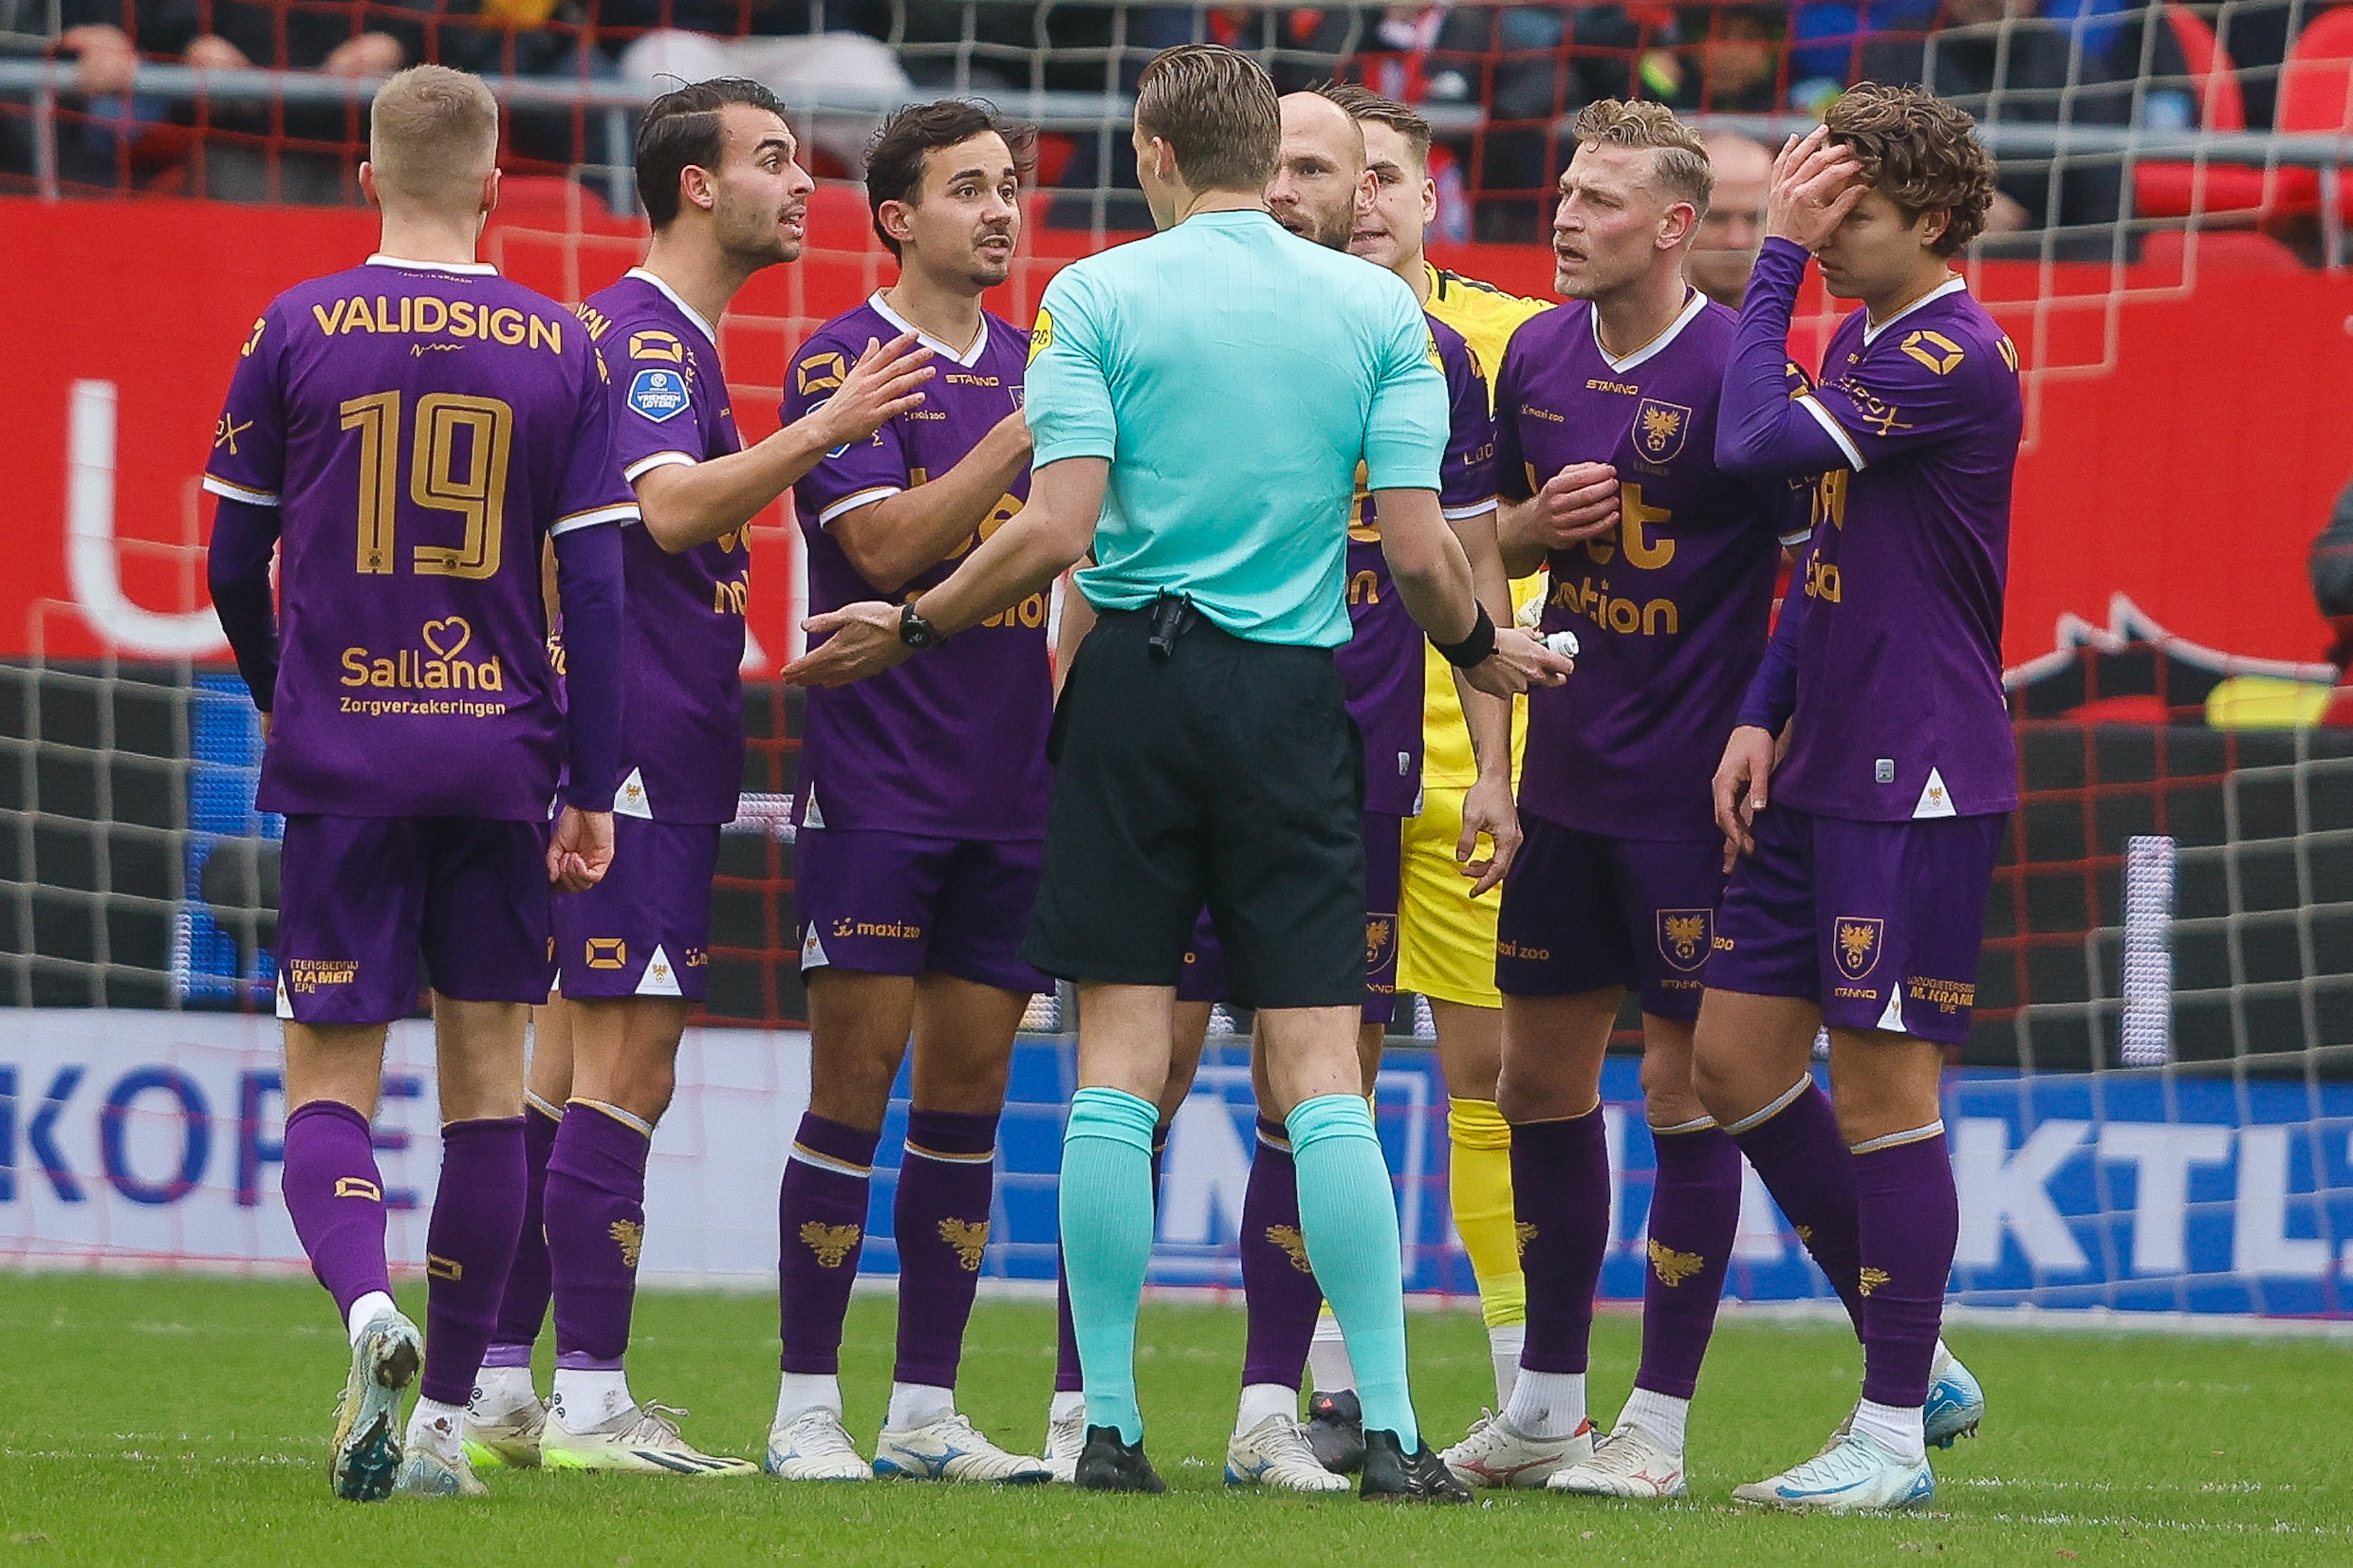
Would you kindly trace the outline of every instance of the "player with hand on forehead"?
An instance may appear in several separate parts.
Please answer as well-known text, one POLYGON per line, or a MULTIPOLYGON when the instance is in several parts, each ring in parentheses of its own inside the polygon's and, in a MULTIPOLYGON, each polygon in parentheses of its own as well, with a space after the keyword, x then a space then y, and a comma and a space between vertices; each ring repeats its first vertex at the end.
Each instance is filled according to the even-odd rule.
POLYGON ((268 734, 257 805, 286 815, 278 956, 286 1059, 282 1192, 298 1238, 344 1320, 351 1358, 329 1456, 332 1490, 345 1500, 481 1494, 462 1444, 462 1419, 526 1214, 523 1074, 527 1006, 546 996, 551 880, 575 892, 597 884, 612 863, 622 595, 620 526, 639 513, 616 461, 604 363, 573 315, 474 259, 484 218, 497 202, 497 103, 480 79, 436 65, 396 75, 374 97, 361 190, 381 212, 381 248, 363 266, 297 286, 269 304, 243 347, 202 483, 220 499, 207 571, 214 602, 268 734), (433 989, 443 1161, 426 1239, 426 1337, 394 1304, 385 1257, 385 1193, 372 1135, 388 1024, 415 1011, 420 959, 433 989), (541 555, 552 537, 560 599, 574 636, 568 715, 547 653, 541 555), (403 1432, 398 1400, 421 1364, 421 1394, 403 1432), (569 772, 551 834, 560 763, 569 772))
POLYGON ((691 1477, 756 1475, 750 1462, 702 1453, 683 1440, 671 1412, 632 1393, 623 1366, 645 1230, 645 1171, 655 1128, 667 1107, 688 1012, 705 994, 712 885, 722 826, 734 817, 745 759, 739 679, 750 582, 749 523, 837 444, 868 438, 884 420, 922 401, 931 355, 903 333, 871 346, 830 403, 746 450, 734 421, 716 331, 733 296, 757 270, 799 257, 810 181, 778 100, 751 81, 719 78, 667 93, 648 107, 636 146, 638 189, 655 232, 643 264, 585 301, 579 314, 611 367, 617 473, 636 490, 644 522, 622 532, 629 635, 623 654, 624 710, 617 792, 618 870, 595 889, 557 900, 553 921, 560 992, 542 1012, 525 1119, 533 1209, 468 1417, 468 1444, 477 1462, 691 1477), (542 1411, 529 1362, 552 1291, 557 1346, 553 1401, 542 1411))
MULTIPOLYGON (((812 1035, 811 1094, 780 1190, 782 1375, 766 1467, 784 1480, 855 1480, 873 1475, 985 1484, 1046 1481, 1044 1462, 1002 1449, 957 1410, 954 1387, 991 1223, 995 1146, 1015 1033, 1032 994, 1052 985, 1016 951, 1038 892, 1049 786, 1045 740, 1052 708, 1042 587, 912 664, 858 686, 810 692, 795 811, 797 914, 812 1035), (846 1430, 838 1374, 844 1316, 863 1245, 869 1181, 895 1079, 913 1040, 913 1090, 892 1227, 899 1273, 898 1354, 890 1404, 870 1465, 846 1430)), ((1021 231, 1021 178, 1029 138, 974 103, 951 100, 904 109, 883 127, 870 149, 865 182, 875 231, 899 263, 896 281, 812 335, 788 366, 785 416, 827 407, 864 341, 911 331, 936 357, 924 405, 830 452, 795 488, 815 616, 880 598, 899 601, 901 647, 938 641, 911 604, 1021 511, 1028 493, 1029 434, 1021 412, 1030 336, 983 308, 983 295, 1008 279, 1021 231)))
POLYGON ((1939 1339, 1942 1301, 1957 1242, 1957 1196, 1939 1104, 1945 1052, 1967 1041, 1991 874, 2017 792, 2015 745, 2001 682, 2000 636, 2012 481, 2023 420, 2016 351, 1949 263, 1981 230, 1994 196, 1993 165, 1966 114, 1922 90, 1864 83, 1833 104, 1823 126, 1785 146, 1773 168, 1765 240, 1723 382, 1717 459, 1736 473, 1814 480, 1813 544, 1716 770, 1714 810, 1734 865, 1718 919, 1695 1047, 1697 1094, 1736 1140, 1845 1301, 1864 1347, 1862 1401, 1818 1456, 1733 1494, 1747 1503, 1839 1513, 1920 1506, 1935 1497, 1924 1448, 1975 1430, 1984 1396, 1939 1339), (1861 304, 1833 332, 1816 384, 1793 398, 1784 380, 1792 309, 1810 255, 1832 295, 1861 304), (1810 1078, 1809 1045, 1821 1024, 1830 1031, 1830 1098, 1810 1078))

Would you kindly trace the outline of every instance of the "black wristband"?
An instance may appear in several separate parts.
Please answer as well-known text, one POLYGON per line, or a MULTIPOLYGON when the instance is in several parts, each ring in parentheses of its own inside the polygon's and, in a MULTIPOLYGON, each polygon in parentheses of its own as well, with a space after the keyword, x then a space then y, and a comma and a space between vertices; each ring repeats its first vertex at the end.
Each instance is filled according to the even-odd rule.
POLYGON ((1450 665, 1459 669, 1466 669, 1476 666, 1493 654, 1496 642, 1496 628, 1483 603, 1476 606, 1476 618, 1473 629, 1462 640, 1452 644, 1439 643, 1433 639, 1433 646, 1450 665))

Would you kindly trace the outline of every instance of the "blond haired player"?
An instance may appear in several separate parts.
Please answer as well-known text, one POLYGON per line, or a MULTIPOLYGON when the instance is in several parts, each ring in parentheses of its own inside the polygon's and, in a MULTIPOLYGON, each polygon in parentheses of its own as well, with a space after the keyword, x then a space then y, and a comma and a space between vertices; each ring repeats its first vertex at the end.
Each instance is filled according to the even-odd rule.
MULTIPOLYGON (((1455 856, 1464 794, 1476 780, 1475 763, 1449 667, 1433 656, 1427 671, 1421 809, 1405 821, 1398 989, 1429 998, 1449 1095, 1450 1193, 1454 1220, 1471 1261, 1489 1334, 1499 1409, 1516 1374, 1525 1314, 1525 1293, 1517 1260, 1507 1127, 1494 1103, 1501 1047, 1501 997, 1493 983, 1498 892, 1474 897, 1455 856)), ((1460 333, 1491 377, 1515 329, 1551 303, 1518 297, 1429 263, 1423 234, 1436 213, 1436 191, 1427 168, 1432 128, 1414 109, 1344 83, 1323 90, 1361 124, 1378 194, 1369 212, 1361 211, 1349 249, 1403 278, 1431 316, 1460 333)), ((1344 1350, 1328 1317, 1321 1325, 1311 1363, 1316 1387, 1311 1431, 1329 1424, 1333 1396, 1348 1386, 1344 1350)), ((1540 576, 1514 585, 1515 604, 1540 599, 1540 576)), ((1514 778, 1525 704, 1515 702, 1514 778)))

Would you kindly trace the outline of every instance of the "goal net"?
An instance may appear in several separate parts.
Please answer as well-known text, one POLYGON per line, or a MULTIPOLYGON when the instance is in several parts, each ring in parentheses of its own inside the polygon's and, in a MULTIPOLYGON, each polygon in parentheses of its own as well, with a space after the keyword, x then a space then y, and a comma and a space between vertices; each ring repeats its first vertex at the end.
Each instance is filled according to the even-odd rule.
MULTIPOLYGON (((509 108, 510 177, 484 252, 520 281, 576 301, 637 261, 643 242, 627 170, 634 112, 670 73, 760 75, 788 100, 820 180, 806 259, 756 277, 721 331, 734 410, 749 438, 772 430, 789 350, 892 276, 855 178, 863 138, 894 104, 945 93, 981 95, 1043 130, 1016 274, 990 306, 1020 326, 1056 267, 1148 229, 1126 140, 1137 73, 1158 48, 1203 38, 1252 51, 1287 90, 1336 76, 1411 99, 1436 127, 1434 260, 1517 293, 1550 294, 1545 230, 1575 109, 1607 93, 1662 98, 1708 127, 1776 142, 1855 80, 1928 81, 1975 112, 2004 168, 1997 229, 1959 263, 2018 347, 2028 397, 2006 641, 2025 792, 1990 905, 1974 1034, 1955 1058, 1948 1106, 1965 1208, 1957 1298, 1973 1304, 2343 1316, 2353 1235, 2353 738, 2304 559, 2338 486, 2352 416, 2322 389, 2353 383, 2336 139, 2353 121, 2348 18, 2295 0, 2158 5, 1827 0, 1693 7, 1050 5, 1029 0, 607 4, 503 28, 433 16, 401 39, 409 52, 492 72, 509 108)), ((76 65, 0 55, 0 194, 29 238, 15 261, 57 316, 24 397, 51 413, 9 437, 29 487, 10 513, 28 563, 0 629, 0 987, 17 1008, 170 1015, 151 1056, 60 1087, 64 1045, 0 1060, 1 1251, 42 1252, 29 1205, 71 1208, 45 1171, 112 1171, 153 1199, 179 1178, 236 1208, 268 1168, 273 1082, 191 1065, 269 1044, 278 823, 252 808, 261 738, 201 591, 205 516, 192 489, 233 345, 269 293, 361 254, 373 230, 347 202, 366 95, 321 76, 186 71, 151 37, 131 92, 100 92, 76 65), (160 284, 178 327, 145 352, 102 347, 160 284), (89 257, 87 278, 31 277, 41 255, 89 257), (86 1111, 87 1153, 58 1142, 86 1111)), ((797 530, 782 507, 756 519, 744 789, 716 880, 708 1024, 786 1029, 805 1016, 792 919, 791 794, 801 706, 774 675, 798 646, 797 530)), ((1178 1144, 1164 1277, 1230 1283, 1249 1096, 1228 1034, 1178 1144)), ((1444 1212, 1444 1089, 1426 1052, 1427 1007, 1401 1005, 1381 1122, 1406 1190, 1416 1285, 1464 1294, 1472 1281, 1444 1212)), ((1066 997, 1033 1006, 1008 1137, 1008 1207, 988 1267, 1010 1278, 1050 1272, 1053 1136, 1069 1083, 1066 997)), ((733 1077, 715 1048, 656 1161, 680 1186, 798 1088, 789 1067, 733 1077)), ((1630 1058, 1613 1055, 1607 1085, 1620 1202, 1605 1292, 1636 1296, 1652 1160, 1630 1058)), ((1753 1183, 1730 1288, 1746 1301, 1828 1299, 1753 1183)), ((214 1254, 152 1227, 172 1205, 127 1198, 141 1218, 50 1252, 214 1254)), ((728 1274, 757 1224, 687 1253, 649 1252, 649 1267, 728 1274)), ((1839 306, 1809 288, 1796 352, 1818 355, 1839 306)), ((46 10, 0 3, 0 31, 46 46, 46 10)), ((430 1178, 431 1116, 418 1116, 411 1162, 430 1178)))

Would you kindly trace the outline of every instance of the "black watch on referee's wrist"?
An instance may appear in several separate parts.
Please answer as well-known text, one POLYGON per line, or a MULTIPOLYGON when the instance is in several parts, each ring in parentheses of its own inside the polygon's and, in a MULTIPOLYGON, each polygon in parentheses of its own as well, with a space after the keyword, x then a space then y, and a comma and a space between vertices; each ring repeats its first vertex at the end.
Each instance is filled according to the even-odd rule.
POLYGON ((899 623, 899 637, 902 643, 911 649, 919 651, 931 648, 940 640, 940 636, 934 624, 920 615, 912 600, 902 606, 899 623))

